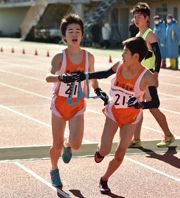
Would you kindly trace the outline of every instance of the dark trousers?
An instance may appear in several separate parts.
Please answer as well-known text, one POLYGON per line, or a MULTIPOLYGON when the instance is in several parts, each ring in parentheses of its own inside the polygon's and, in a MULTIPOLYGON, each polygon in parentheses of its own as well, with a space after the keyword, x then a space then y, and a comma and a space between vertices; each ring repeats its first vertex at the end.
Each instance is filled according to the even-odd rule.
POLYGON ((109 40, 104 40, 104 47, 107 48, 109 47, 109 40))

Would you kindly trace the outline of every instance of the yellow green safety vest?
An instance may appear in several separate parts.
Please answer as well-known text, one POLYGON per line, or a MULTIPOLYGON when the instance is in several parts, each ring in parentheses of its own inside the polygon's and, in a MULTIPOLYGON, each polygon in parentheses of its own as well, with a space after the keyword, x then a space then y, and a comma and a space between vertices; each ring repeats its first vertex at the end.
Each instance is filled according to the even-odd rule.
MULTIPOLYGON (((144 58, 142 62, 141 61, 142 65, 143 65, 149 69, 153 69, 154 71, 155 67, 155 60, 156 58, 153 51, 151 50, 149 50, 148 55, 144 58)), ((149 27, 143 35, 142 38, 145 40, 148 34, 148 33, 152 31, 149 27)), ((136 35, 139 36, 140 32, 136 35)))

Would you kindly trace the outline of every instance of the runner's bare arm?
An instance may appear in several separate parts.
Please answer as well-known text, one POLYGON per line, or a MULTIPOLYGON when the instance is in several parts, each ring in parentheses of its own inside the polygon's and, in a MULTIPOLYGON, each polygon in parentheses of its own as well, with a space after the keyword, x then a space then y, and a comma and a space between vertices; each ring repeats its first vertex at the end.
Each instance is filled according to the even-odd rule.
MULTIPOLYGON (((100 98, 104 101, 104 105, 107 105, 109 100, 109 99, 108 95, 104 92, 103 92, 101 88, 99 88, 99 84, 97 80, 98 79, 91 79, 91 83, 93 88, 94 88, 95 93, 99 96, 100 96, 100 98)), ((95 71, 94 66, 94 57, 93 55, 89 53, 89 67, 88 72, 93 72, 95 71)))
MULTIPOLYGON (((94 72, 95 71, 94 66, 94 56, 90 53, 88 51, 88 55, 89 65, 88 72, 94 72)), ((94 89, 94 90, 99 87, 99 84, 97 80, 96 79, 92 79, 91 82, 91 84, 94 89)))
POLYGON ((50 70, 49 68, 49 73, 46 77, 46 81, 48 82, 52 82, 54 83, 60 81, 66 83, 74 82, 74 80, 73 76, 67 73, 65 73, 57 75, 56 72, 60 70, 62 64, 63 58, 63 54, 61 53, 59 53, 55 55, 52 60, 50 70))
POLYGON ((51 62, 51 66, 49 70, 49 72, 46 77, 46 81, 49 82, 56 82, 60 81, 58 79, 58 75, 55 74, 56 72, 60 70, 62 64, 63 58, 63 54, 61 53, 57 53, 53 58, 51 62))

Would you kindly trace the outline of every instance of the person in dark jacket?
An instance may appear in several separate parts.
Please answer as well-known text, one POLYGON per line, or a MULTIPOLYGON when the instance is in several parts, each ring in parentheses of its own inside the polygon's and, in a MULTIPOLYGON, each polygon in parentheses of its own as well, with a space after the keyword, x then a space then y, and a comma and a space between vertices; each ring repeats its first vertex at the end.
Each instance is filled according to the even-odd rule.
POLYGON ((138 32, 139 32, 139 28, 135 25, 134 21, 134 17, 131 21, 131 24, 129 25, 130 37, 135 37, 138 32))
POLYGON ((99 42, 101 35, 101 29, 98 23, 97 24, 97 20, 95 20, 94 23, 91 28, 92 40, 92 44, 94 48, 98 48, 99 46, 99 42))

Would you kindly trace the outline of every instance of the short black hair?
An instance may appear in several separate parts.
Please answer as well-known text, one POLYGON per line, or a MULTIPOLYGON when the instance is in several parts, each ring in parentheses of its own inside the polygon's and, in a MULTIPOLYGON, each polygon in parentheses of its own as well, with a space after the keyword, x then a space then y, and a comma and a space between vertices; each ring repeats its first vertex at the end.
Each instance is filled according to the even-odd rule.
POLYGON ((81 29, 82 35, 84 35, 84 23, 82 19, 78 15, 74 14, 69 14, 67 15, 63 18, 61 22, 60 29, 62 33, 63 36, 65 36, 65 33, 68 25, 71 24, 76 23, 74 24, 79 24, 81 29))
POLYGON ((147 14, 150 18, 150 14, 151 10, 148 4, 144 2, 138 2, 133 8, 130 12, 134 15, 134 14, 136 11, 141 12, 147 14))
POLYGON ((135 53, 139 54, 139 62, 141 62, 146 56, 148 52, 148 49, 146 41, 141 37, 140 36, 136 37, 133 37, 126 40, 122 42, 124 47, 125 45, 127 49, 128 48, 131 52, 132 55, 136 54, 135 53))

